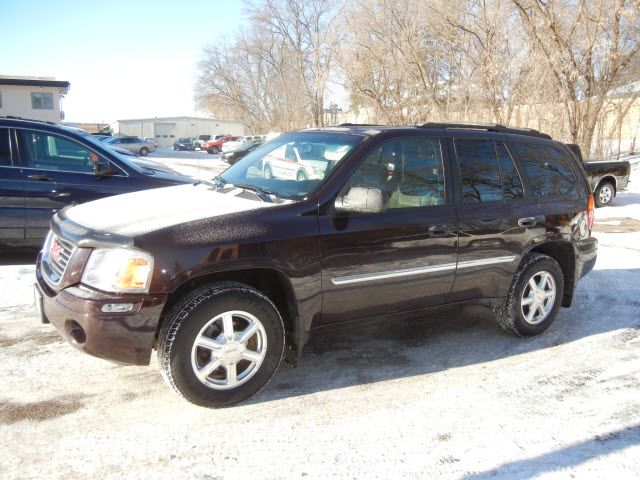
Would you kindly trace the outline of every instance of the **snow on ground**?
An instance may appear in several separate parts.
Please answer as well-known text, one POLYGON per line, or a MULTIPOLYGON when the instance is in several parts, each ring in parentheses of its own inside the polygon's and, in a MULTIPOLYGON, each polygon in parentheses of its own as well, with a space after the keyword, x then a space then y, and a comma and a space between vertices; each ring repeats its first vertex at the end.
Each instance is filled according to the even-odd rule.
MULTIPOLYGON (((34 252, 14 251, 0 254, 0 434, 0 469, 2 479, 49 478, 71 479, 106 478, 234 479, 239 478, 332 478, 559 479, 570 478, 637 479, 640 475, 640 231, 640 157, 636 157, 629 191, 618 194, 613 207, 597 210, 595 234, 601 243, 595 270, 581 281, 571 309, 562 309, 554 325, 543 335, 522 340, 501 332, 489 311, 475 307, 414 321, 342 327, 317 334, 306 348, 301 365, 296 369, 283 365, 263 392, 239 406, 214 411, 192 406, 171 393, 162 380, 154 357, 151 367, 120 366, 83 355, 64 343, 50 325, 41 325, 30 302, 34 252)), ((175 156, 167 159, 182 168, 193 168, 192 159, 175 156)), ((200 156, 216 169, 214 156, 200 156)))
POLYGON ((160 148, 155 152, 150 153, 146 158, 152 160, 161 162, 182 174, 187 175, 199 180, 207 180, 212 178, 225 170, 230 166, 221 160, 219 155, 214 155, 208 154, 205 150, 189 151, 175 151, 172 149, 160 148))

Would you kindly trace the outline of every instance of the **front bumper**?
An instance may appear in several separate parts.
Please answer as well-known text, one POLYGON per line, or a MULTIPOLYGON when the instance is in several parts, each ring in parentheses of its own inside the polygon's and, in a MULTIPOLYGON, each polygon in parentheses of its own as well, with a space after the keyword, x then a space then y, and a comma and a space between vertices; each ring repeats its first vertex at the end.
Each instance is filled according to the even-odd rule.
POLYGON ((80 284, 69 286, 58 291, 51 287, 43 277, 40 253, 36 267, 36 286, 42 296, 42 314, 62 335, 71 345, 88 354, 119 363, 138 365, 148 365, 151 357, 157 325, 167 299, 167 295, 141 294, 109 294, 95 290, 80 284), (133 303, 133 309, 126 313, 104 313, 101 309, 104 304, 133 303))

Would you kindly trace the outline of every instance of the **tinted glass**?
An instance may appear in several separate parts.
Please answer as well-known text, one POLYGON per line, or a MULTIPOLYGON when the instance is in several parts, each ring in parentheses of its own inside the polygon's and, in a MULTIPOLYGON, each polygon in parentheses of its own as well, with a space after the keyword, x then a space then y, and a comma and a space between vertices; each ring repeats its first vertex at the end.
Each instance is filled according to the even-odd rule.
POLYGON ((479 139, 456 139, 454 143, 459 165, 462 187, 463 204, 483 201, 497 201, 502 200, 502 189, 499 165, 493 140, 479 139))
POLYGON ((21 158, 25 168, 85 173, 92 173, 94 168, 94 158, 89 150, 82 146, 64 138, 39 132, 22 130, 18 130, 19 136, 21 158))
MULTIPOLYGON (((440 205, 445 203, 445 188, 443 167, 440 143, 437 139, 402 139, 386 143, 367 156, 351 177, 348 186, 366 186, 379 188, 388 194, 390 198, 389 209, 440 205)), ((346 189, 343 194, 347 193, 346 189)))
POLYGON ((512 158, 503 142, 496 142, 495 144, 501 171, 504 197, 506 201, 518 199, 523 197, 523 185, 512 158))
POLYGON ((9 129, 0 129, 0 166, 12 166, 11 157, 10 140, 9 133, 9 129))
POLYGON ((565 157, 556 149, 550 146, 525 143, 513 143, 516 149, 530 181, 533 192, 536 197, 548 197, 566 194, 572 188, 575 183, 575 178, 565 157))

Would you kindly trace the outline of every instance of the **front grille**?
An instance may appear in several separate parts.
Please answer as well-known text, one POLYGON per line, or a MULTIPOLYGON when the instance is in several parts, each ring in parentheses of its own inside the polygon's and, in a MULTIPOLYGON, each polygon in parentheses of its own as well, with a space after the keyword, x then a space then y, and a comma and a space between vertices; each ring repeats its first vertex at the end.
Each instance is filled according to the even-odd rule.
POLYGON ((54 284, 58 284, 62 279, 73 254, 75 250, 75 246, 67 241, 62 239, 51 232, 45 245, 43 262, 46 266, 45 271, 49 280, 54 284))

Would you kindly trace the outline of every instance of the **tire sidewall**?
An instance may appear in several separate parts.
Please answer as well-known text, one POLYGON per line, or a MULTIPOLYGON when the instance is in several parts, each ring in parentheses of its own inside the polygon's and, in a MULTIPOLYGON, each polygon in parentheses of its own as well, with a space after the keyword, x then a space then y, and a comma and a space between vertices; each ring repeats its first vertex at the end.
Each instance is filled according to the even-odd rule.
POLYGON ((205 406, 224 406, 242 401, 260 391, 272 377, 280 362, 284 344, 284 332, 281 318, 272 303, 251 289, 238 288, 223 291, 208 298, 187 312, 177 312, 177 316, 184 316, 176 332, 169 356, 169 364, 176 387, 186 398, 194 403, 205 406), (193 343, 204 325, 215 316, 230 310, 243 310, 257 317, 264 327, 267 339, 267 352, 257 372, 248 380, 237 387, 226 390, 218 390, 205 386, 195 375, 191 361, 193 343))
POLYGON ((595 202, 597 207, 604 207, 609 206, 613 202, 614 194, 614 189, 613 185, 609 182, 603 182, 597 189, 594 196, 595 198, 595 202), (611 196, 610 200, 606 203, 601 202, 600 199, 600 194, 603 188, 606 188, 604 187, 609 187, 611 191, 611 196))
POLYGON ((562 300, 564 293, 564 280, 562 272, 557 262, 549 257, 545 256, 526 267, 514 292, 513 305, 514 325, 520 335, 527 336, 533 336, 541 333, 548 329, 555 319, 561 306, 562 300), (553 307, 545 319, 541 322, 537 324, 531 324, 526 321, 522 312, 521 303, 522 295, 530 279, 536 274, 545 271, 551 274, 555 283, 556 293, 553 307))

